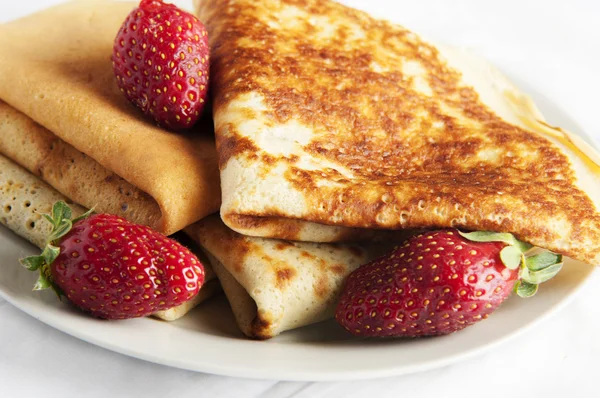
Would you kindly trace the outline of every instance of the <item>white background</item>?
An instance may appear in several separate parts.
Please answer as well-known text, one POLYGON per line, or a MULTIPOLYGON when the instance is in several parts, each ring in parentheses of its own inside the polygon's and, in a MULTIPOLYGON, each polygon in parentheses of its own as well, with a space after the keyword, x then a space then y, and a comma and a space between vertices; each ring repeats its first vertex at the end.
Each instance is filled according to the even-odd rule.
MULTIPOLYGON (((375 380, 337 383, 299 383, 237 379, 183 371, 144 362, 107 351, 75 339, 42 324, 0 299, 0 396, 13 397, 240 397, 398 397, 412 395, 423 397, 462 397, 466 396, 511 397, 598 396, 597 383, 600 353, 600 274, 596 271, 591 280, 572 303, 552 318, 535 327, 516 340, 480 357, 445 368, 413 375, 375 380)), ((465 46, 485 56, 511 75, 515 75, 562 107, 593 138, 600 142, 600 2, 589 0, 554 1, 546 0, 420 0, 354 0, 349 3, 400 23, 430 37, 465 46)), ((0 5, 0 22, 5 22, 58 2, 58 0, 2 1, 0 5)), ((178 2, 189 9, 190 1, 178 2)))

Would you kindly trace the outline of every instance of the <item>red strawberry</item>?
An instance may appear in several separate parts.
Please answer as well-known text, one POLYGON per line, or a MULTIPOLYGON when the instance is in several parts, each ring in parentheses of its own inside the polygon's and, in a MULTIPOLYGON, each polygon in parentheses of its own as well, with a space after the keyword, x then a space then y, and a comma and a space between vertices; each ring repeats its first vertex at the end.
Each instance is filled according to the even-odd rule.
POLYGON ((562 256, 547 252, 527 257, 523 253, 532 247, 515 239, 511 234, 483 232, 462 233, 454 228, 429 232, 414 236, 388 254, 359 268, 349 275, 336 311, 336 320, 353 334, 364 336, 399 336, 412 337, 448 334, 462 329, 488 316, 506 299, 514 288, 520 296, 528 297, 536 292, 538 284, 549 279, 559 271, 562 265, 562 256))
POLYGON ((92 215, 70 221, 71 211, 62 201, 53 206, 52 216, 45 215, 54 227, 49 244, 41 255, 21 259, 22 264, 31 270, 41 269, 40 278, 33 290, 55 287, 57 293, 66 295, 72 303, 96 317, 110 319, 120 319, 146 316, 182 304, 197 294, 204 281, 204 266, 187 248, 145 226, 134 224, 118 216, 106 214, 92 215))
POLYGON ((184 129, 192 127, 197 121, 202 113, 207 95, 209 64, 209 52, 207 31, 202 23, 194 16, 170 4, 166 4, 159 0, 142 0, 138 7, 128 15, 115 39, 113 51, 113 67, 119 88, 131 102, 156 121, 161 126, 174 129, 184 129))

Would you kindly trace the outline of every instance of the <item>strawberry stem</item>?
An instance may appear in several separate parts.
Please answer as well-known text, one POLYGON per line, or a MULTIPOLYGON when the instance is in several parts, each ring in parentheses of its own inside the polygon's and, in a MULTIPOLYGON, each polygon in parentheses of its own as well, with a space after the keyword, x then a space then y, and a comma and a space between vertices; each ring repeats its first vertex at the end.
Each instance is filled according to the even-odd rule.
POLYGON ((501 233, 486 231, 478 231, 465 233, 459 231, 459 234, 466 239, 476 242, 502 242, 508 244, 500 252, 500 257, 504 265, 511 270, 519 269, 519 278, 515 284, 514 288, 514 292, 521 297, 532 297, 538 290, 539 284, 547 281, 554 277, 562 268, 563 264, 562 255, 557 254, 547 251, 533 255, 525 255, 533 246, 525 242, 519 240, 509 233, 501 233))
POLYGON ((52 224, 52 230, 48 238, 47 243, 40 255, 26 257, 19 260, 22 266, 31 271, 39 271, 39 277, 32 290, 43 290, 48 288, 52 288, 59 298, 64 294, 59 287, 53 283, 50 265, 60 255, 59 240, 70 231, 74 223, 90 215, 93 211, 93 209, 88 210, 87 212, 72 220, 72 210, 64 201, 54 203, 51 214, 41 214, 45 219, 52 224))

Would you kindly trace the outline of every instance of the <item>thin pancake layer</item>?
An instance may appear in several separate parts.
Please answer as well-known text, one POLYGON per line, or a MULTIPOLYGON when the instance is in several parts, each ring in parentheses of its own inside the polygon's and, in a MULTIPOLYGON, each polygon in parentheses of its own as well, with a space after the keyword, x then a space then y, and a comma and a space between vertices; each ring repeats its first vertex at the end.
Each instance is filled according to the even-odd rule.
POLYGON ((69 203, 75 217, 85 212, 84 208, 72 202, 51 187, 5 157, 0 154, 0 223, 4 225, 20 236, 41 248, 45 247, 52 226, 40 215, 44 213, 50 214, 53 204, 61 200, 69 203))
POLYGON ((600 203, 598 155, 576 137, 546 125, 532 102, 485 62, 446 47, 436 47, 407 30, 328 0, 265 0, 259 4, 249 0, 199 0, 198 15, 207 25, 211 41, 213 106, 223 194, 222 217, 226 224, 241 233, 290 239, 336 241, 349 235, 341 227, 381 229, 452 226, 468 229, 511 232, 530 243, 592 263, 600 263, 600 203))
POLYGON ((161 211, 154 199, 111 171, 105 168, 92 158, 79 151, 38 124, 22 113, 0 101, 0 153, 10 158, 72 200, 89 208, 94 207, 97 211, 120 215, 135 223, 144 224, 156 229, 160 227, 161 211))
POLYGON ((287 241, 243 236, 226 227, 217 214, 185 228, 185 232, 205 249, 230 303, 237 322, 243 333, 250 337, 260 339, 270 338, 284 331, 325 320, 331 318, 345 278, 350 272, 389 249, 388 245, 366 246, 326 244, 287 241))
MULTIPOLYGON (((0 26, 0 98, 50 131, 62 140, 88 156, 150 197, 161 212, 149 214, 145 223, 166 234, 172 233, 217 210, 220 203, 220 194, 217 161, 211 129, 202 124, 188 134, 176 134, 156 127, 125 99, 116 85, 111 63, 113 41, 122 22, 135 3, 97 1, 67 3, 4 25, 0 26)), ((70 189, 87 181, 69 181, 70 188, 63 193, 76 196, 70 189)), ((114 197, 114 203, 121 203, 121 197, 114 197)), ((86 200, 86 205, 97 204, 86 200)))

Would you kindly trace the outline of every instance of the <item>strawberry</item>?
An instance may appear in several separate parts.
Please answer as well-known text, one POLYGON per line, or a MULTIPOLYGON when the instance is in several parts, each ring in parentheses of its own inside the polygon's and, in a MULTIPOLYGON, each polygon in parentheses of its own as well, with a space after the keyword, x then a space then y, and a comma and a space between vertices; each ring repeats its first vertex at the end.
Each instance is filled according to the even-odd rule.
POLYGON ((131 102, 156 121, 161 126, 177 130, 191 128, 202 114, 207 95, 209 64, 209 52, 207 31, 202 23, 194 16, 170 4, 166 4, 159 0, 143 0, 127 17, 115 38, 112 58, 114 71, 119 88, 131 102))
POLYGON ((462 329, 488 316, 514 291, 522 297, 532 296, 537 290, 538 284, 552 278, 562 268, 562 256, 547 252, 528 256, 524 254, 532 246, 518 240, 508 233, 478 232, 464 233, 454 229, 445 229, 420 234, 412 237, 388 254, 359 268, 349 275, 336 310, 336 320, 351 333, 362 336, 393 336, 412 337, 448 334, 462 329))
POLYGON ((52 215, 43 215, 54 226, 48 244, 41 255, 24 258, 20 261, 29 270, 40 270, 40 276, 33 290, 39 290, 51 287, 60 295, 65 295, 76 306, 96 317, 108 319, 121 319, 147 316, 156 312, 180 305, 196 295, 204 282, 204 269, 199 260, 186 248, 177 242, 162 235, 146 226, 134 224, 118 216, 107 214, 84 215, 71 221, 71 209, 63 202, 58 202, 53 206, 52 215))

